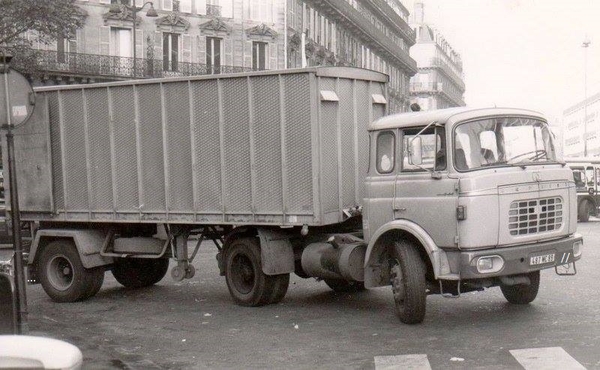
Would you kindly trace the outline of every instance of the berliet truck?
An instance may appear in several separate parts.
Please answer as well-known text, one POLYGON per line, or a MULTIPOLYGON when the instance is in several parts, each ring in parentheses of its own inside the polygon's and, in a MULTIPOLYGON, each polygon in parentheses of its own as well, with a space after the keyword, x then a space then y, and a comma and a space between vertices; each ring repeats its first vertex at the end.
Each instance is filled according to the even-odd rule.
POLYGON ((282 301, 287 291, 291 273, 324 281, 334 291, 354 291, 390 285, 398 317, 406 324, 424 321, 427 294, 453 295, 498 286, 509 303, 526 304, 537 298, 541 269, 554 268, 558 274, 573 274, 582 250, 582 238, 576 233, 577 209, 572 171, 559 161, 547 121, 539 114, 528 110, 459 108, 388 115, 388 76, 373 71, 341 67, 320 68, 37 88, 36 108, 30 121, 14 130, 21 219, 31 232, 31 245, 26 252, 28 281, 41 283, 46 293, 58 303, 88 299, 100 290, 107 269, 121 285, 132 288, 157 284, 169 271, 174 280, 190 278, 196 274, 192 262, 201 244, 216 244, 216 260, 235 304, 255 307, 282 301))

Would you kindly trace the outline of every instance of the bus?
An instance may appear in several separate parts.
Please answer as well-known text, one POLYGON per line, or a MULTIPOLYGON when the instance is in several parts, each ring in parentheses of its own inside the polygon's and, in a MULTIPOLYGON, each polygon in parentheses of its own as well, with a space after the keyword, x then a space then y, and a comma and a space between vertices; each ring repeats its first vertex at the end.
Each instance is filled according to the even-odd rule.
POLYGON ((578 221, 587 222, 590 216, 598 216, 600 203, 600 157, 567 157, 563 159, 572 170, 574 179, 576 185, 578 210, 578 221))

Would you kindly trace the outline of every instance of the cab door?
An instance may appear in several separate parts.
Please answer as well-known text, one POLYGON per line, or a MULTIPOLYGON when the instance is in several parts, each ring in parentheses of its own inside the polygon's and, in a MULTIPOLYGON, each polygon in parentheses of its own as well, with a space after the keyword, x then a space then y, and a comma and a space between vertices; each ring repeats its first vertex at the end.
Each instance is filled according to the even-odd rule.
POLYGON ((403 219, 411 221, 423 228, 432 238, 436 244, 441 247, 456 246, 457 228, 458 179, 449 177, 447 162, 448 155, 444 127, 431 127, 422 132, 424 127, 401 130, 398 151, 399 170, 396 177, 394 203, 393 210, 395 219, 403 219), (413 152, 420 150, 420 165, 409 160, 409 151, 413 152), (420 145, 415 145, 420 140, 420 145))

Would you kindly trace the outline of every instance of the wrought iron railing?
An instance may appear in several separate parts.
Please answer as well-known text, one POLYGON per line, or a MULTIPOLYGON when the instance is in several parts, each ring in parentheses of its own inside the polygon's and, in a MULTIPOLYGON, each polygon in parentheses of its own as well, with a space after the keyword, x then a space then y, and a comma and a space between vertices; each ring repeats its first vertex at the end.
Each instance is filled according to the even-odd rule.
POLYGON ((218 5, 206 4, 206 9, 207 15, 221 17, 222 11, 221 13, 221 9, 222 7, 218 5))
MULTIPOLYGON (((97 77, 121 79, 132 78, 147 78, 177 76, 188 76, 251 71, 251 68, 232 66, 213 66, 204 64, 173 61, 166 62, 158 59, 148 59, 136 58, 134 71, 134 59, 129 57, 123 57, 103 55, 49 51, 39 50, 37 54, 36 64, 39 72, 44 73, 57 73, 91 77, 97 77)), ((16 57, 11 64, 18 69, 20 59, 16 57)))

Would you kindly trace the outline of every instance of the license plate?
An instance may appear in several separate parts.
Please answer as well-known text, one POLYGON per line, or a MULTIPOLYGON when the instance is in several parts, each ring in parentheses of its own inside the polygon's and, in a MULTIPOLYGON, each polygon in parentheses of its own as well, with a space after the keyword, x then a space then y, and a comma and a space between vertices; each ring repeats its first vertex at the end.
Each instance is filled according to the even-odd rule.
POLYGON ((555 254, 553 253, 549 253, 551 254, 547 254, 535 256, 530 257, 530 265, 538 265, 542 264, 551 263, 555 261, 555 254))

